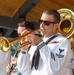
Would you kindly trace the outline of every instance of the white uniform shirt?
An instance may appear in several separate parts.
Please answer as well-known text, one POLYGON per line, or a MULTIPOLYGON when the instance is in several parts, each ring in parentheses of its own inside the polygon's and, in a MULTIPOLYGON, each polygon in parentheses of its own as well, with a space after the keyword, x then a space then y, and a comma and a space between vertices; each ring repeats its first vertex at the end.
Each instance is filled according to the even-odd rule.
POLYGON ((0 49, 0 75, 7 75, 6 68, 6 66, 10 63, 11 59, 11 55, 10 51, 5 53, 6 52, 2 52, 0 49))
MULTIPOLYGON (((21 54, 20 52, 18 59, 17 66, 18 64, 18 69, 22 74, 23 75, 66 75, 66 69, 68 62, 70 58, 71 52, 71 46, 68 40, 62 36, 60 35, 59 35, 51 41, 46 45, 39 50, 40 52, 40 57, 39 66, 38 70, 35 70, 34 67, 31 71, 31 67, 32 59, 33 55, 36 49, 36 46, 32 46, 29 51, 29 52, 25 54, 21 54)), ((48 39, 46 38, 42 39, 45 41, 48 39)))

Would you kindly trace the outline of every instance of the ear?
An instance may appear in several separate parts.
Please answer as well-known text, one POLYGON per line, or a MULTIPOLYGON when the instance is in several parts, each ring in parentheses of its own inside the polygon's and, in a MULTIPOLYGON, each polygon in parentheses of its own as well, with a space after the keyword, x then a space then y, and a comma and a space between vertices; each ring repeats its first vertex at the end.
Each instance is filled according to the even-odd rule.
POLYGON ((55 26, 55 29, 57 29, 59 24, 57 23, 53 26, 55 26))

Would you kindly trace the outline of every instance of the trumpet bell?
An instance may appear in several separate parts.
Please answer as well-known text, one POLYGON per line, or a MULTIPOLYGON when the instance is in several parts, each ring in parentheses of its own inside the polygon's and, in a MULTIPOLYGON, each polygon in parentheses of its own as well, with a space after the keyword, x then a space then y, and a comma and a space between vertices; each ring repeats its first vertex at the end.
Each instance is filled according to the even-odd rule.
POLYGON ((8 52, 10 47, 9 42, 5 37, 0 37, 0 49, 4 52, 8 52))

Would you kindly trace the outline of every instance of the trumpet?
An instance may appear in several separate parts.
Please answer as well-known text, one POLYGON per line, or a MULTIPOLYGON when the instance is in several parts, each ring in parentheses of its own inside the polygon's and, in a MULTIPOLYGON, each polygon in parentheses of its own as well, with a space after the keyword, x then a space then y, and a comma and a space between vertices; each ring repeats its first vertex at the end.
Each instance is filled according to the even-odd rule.
POLYGON ((17 47, 13 45, 21 40, 21 39, 29 34, 34 34, 39 36, 40 37, 44 36, 43 35, 43 31, 41 29, 37 29, 37 30, 31 32, 19 37, 17 37, 11 40, 9 40, 4 37, 0 37, 0 49, 4 52, 8 52, 10 48, 10 45, 12 45, 12 46, 15 50, 19 50, 25 46, 31 43, 32 42, 27 41, 24 43, 19 45, 18 47, 17 47))

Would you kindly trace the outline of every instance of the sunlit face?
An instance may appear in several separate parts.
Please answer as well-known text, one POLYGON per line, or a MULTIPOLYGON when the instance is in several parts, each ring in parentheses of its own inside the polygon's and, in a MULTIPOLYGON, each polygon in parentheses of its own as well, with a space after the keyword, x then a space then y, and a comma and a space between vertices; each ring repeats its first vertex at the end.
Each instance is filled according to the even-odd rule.
POLYGON ((20 37, 21 35, 21 33, 25 30, 27 29, 24 27, 18 26, 18 28, 17 32, 20 37))
POLYGON ((20 37, 21 35, 21 33, 26 30, 30 32, 33 31, 32 29, 24 27, 23 25, 23 27, 19 26, 18 25, 18 29, 17 32, 20 37))
MULTIPOLYGON (((56 30, 57 26, 57 24, 52 24, 52 23, 48 25, 45 25, 43 21, 41 24, 40 22, 40 28, 43 29, 44 33, 44 36, 47 37, 48 37, 54 34, 56 30)), ((44 13, 43 13, 40 19, 46 21, 48 21, 53 22, 54 20, 53 19, 53 15, 48 15, 44 13)))
MULTIPOLYGON (((19 37, 22 36, 22 31, 23 33, 26 29, 27 31, 27 28, 19 26, 18 25, 18 29, 17 32, 19 37)), ((23 41, 27 41, 27 40, 26 36, 22 38, 25 40, 22 41, 21 39, 20 42, 21 43, 25 42, 23 41)))
MULTIPOLYGON (((23 26, 24 27, 18 26, 18 28, 17 32, 19 37, 25 35, 25 33, 30 32, 34 31, 33 30, 29 28, 27 28, 23 26), (23 35, 21 34, 24 33, 23 35)), ((18 41, 22 44, 24 42, 28 41, 27 36, 25 36, 21 39, 23 40, 18 41)))

